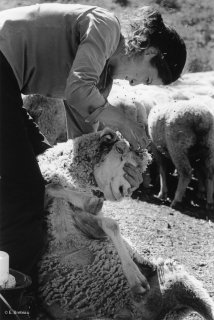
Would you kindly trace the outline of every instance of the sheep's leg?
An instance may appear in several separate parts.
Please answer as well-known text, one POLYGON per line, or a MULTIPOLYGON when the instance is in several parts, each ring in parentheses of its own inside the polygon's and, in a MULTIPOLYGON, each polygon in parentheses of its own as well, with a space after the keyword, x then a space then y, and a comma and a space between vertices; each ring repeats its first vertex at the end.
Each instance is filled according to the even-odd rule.
POLYGON ((200 168, 197 163, 197 167, 194 168, 194 172, 195 176, 198 181, 197 194, 197 198, 201 200, 203 200, 205 198, 206 190, 206 173, 204 169, 204 167, 200 160, 200 168))
POLYGON ((133 294, 134 298, 137 300, 149 289, 149 285, 146 279, 132 259, 124 243, 119 230, 119 227, 116 221, 110 218, 104 217, 102 216, 102 212, 97 216, 91 215, 90 213, 83 211, 74 212, 74 219, 80 229, 85 233, 93 237, 97 238, 102 235, 101 229, 111 239, 117 251, 121 261, 124 274, 126 277, 133 294))
POLYGON ((132 291, 135 297, 137 298, 137 296, 135 295, 144 294, 148 289, 149 291, 149 285, 146 279, 140 271, 137 266, 133 261, 124 243, 120 233, 119 226, 113 219, 105 217, 100 218, 98 215, 97 219, 99 224, 107 235, 109 236, 113 243, 118 253, 121 260, 123 270, 132 291))
POLYGON ((101 209, 103 205, 103 199, 98 198, 91 195, 84 194, 84 193, 79 191, 66 188, 56 184, 48 184, 46 187, 46 195, 50 197, 57 198, 61 198, 70 203, 75 207, 84 210, 93 214, 97 214, 101 209))
MULTIPOLYGON (((178 168, 179 178, 178 185, 176 191, 174 199, 171 205, 173 207, 177 204, 182 202, 183 198, 185 194, 186 189, 189 184, 191 180, 191 174, 187 174, 187 172, 181 171, 179 173, 179 169, 178 168)), ((191 166, 190 168, 190 173, 191 171, 191 166)))
POLYGON ((154 145, 152 145, 152 151, 154 155, 159 167, 160 183, 160 189, 159 193, 157 197, 162 200, 164 200, 167 198, 168 188, 167 190, 166 173, 166 162, 163 160, 165 160, 161 153, 160 153, 154 145))
POLYGON ((177 187, 174 199, 171 205, 173 207, 177 205, 179 203, 181 203, 186 191, 186 189, 189 184, 191 180, 192 174, 192 169, 189 160, 187 156, 187 151, 186 151, 183 146, 183 149, 176 146, 176 142, 172 140, 170 144, 168 146, 169 153, 174 164, 178 172, 179 178, 177 187))
POLYGON ((214 159, 212 159, 211 155, 208 155, 208 156, 205 162, 206 174, 206 179, 207 197, 207 202, 206 206, 208 210, 210 210, 214 208, 214 159))
POLYGON ((210 178, 208 179, 207 180, 207 209, 210 210, 214 209, 214 202, 213 198, 214 192, 214 178, 210 178))
POLYGON ((167 198, 168 191, 166 179, 166 166, 163 159, 162 159, 160 163, 159 171, 160 177, 160 191, 158 195, 158 198, 162 200, 166 200, 167 198))
POLYGON ((188 315, 190 311, 196 311, 205 319, 214 320, 214 303, 212 299, 199 281, 192 276, 188 274, 186 270, 181 266, 171 259, 164 260, 166 261, 161 260, 157 262, 157 268, 158 276, 161 292, 163 292, 166 290, 172 294, 168 296, 168 306, 171 305, 171 310, 176 310, 175 315, 171 318, 174 320, 178 320, 183 318, 183 316, 188 315))

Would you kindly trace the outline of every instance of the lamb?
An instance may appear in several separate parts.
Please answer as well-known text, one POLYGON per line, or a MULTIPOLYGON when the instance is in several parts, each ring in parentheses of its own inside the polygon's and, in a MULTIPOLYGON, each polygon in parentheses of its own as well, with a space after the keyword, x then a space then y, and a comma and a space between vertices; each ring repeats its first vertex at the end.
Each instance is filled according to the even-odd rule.
POLYGON ((111 319, 139 319, 152 320, 170 317, 177 319, 181 318, 192 310, 200 313, 205 319, 214 320, 214 303, 207 292, 198 281, 180 266, 171 260, 159 260, 155 263, 145 260, 133 249, 131 245, 120 236, 117 224, 112 219, 99 217, 98 213, 101 209, 103 200, 102 192, 107 199, 117 201, 131 193, 130 186, 123 177, 123 164, 127 161, 140 166, 143 172, 147 167, 149 157, 145 150, 140 155, 131 150, 128 143, 118 134, 107 128, 100 132, 89 134, 73 140, 58 144, 38 157, 40 167, 47 184, 46 204, 47 208, 47 246, 38 267, 39 283, 39 296, 46 311, 52 319, 96 319, 100 317, 111 319), (140 278, 140 285, 146 278, 151 289, 141 296, 136 288, 140 278))
POLYGON ((160 191, 158 197, 165 200, 167 196, 166 171, 164 157, 170 157, 176 168, 179 176, 178 186, 173 200, 171 206, 176 208, 182 201, 187 187, 190 182, 192 174, 192 170, 191 161, 200 158, 202 170, 205 174, 206 196, 206 205, 207 209, 213 209, 214 203, 214 100, 208 97, 199 100, 195 98, 188 100, 173 101, 164 105, 158 105, 151 109, 148 119, 148 129, 153 145, 153 151, 156 159, 160 167, 160 191))
MULTIPOLYGON (((113 220, 109 218, 100 216, 102 206, 104 198, 113 201, 118 201, 131 194, 133 190, 128 182, 124 177, 123 165, 127 162, 139 167, 142 172, 146 169, 149 159, 148 153, 144 150, 136 152, 132 150, 128 142, 119 134, 107 128, 100 132, 88 134, 78 138, 59 144, 48 150, 38 158, 41 171, 47 184, 46 189, 47 199, 51 197, 65 200, 65 205, 61 204, 60 210, 55 209, 48 217, 49 246, 51 255, 59 258, 64 250, 73 250, 72 241, 72 232, 71 219, 74 219, 79 228, 94 236, 94 230, 98 229, 98 235, 103 235, 107 234, 113 242, 121 259, 124 273, 134 294, 141 294, 148 290, 148 283, 131 259, 129 254, 122 242, 117 223, 113 220), (92 221, 91 227, 87 220, 92 221)), ((55 201, 56 207, 59 203, 55 201)))

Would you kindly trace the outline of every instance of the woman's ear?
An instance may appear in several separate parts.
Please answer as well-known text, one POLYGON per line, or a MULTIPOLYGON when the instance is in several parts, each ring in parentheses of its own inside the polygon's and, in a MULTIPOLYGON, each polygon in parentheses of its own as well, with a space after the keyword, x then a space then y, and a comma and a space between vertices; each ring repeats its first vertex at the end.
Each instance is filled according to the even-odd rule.
POLYGON ((144 50, 144 55, 149 55, 151 58, 155 56, 159 53, 159 49, 156 48, 152 46, 149 47, 144 50))

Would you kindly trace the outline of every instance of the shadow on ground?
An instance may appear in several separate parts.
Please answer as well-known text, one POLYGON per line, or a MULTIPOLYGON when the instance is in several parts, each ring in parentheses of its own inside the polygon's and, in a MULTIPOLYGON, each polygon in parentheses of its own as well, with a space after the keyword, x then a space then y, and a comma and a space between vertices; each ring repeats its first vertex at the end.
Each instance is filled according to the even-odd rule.
MULTIPOLYGON (((167 177, 167 184, 169 192, 168 193, 168 197, 166 201, 162 201, 157 198, 159 191, 160 186, 159 183, 159 177, 158 172, 157 165, 154 163, 150 165, 150 177, 151 181, 149 185, 145 187, 143 184, 133 193, 132 198, 137 199, 141 201, 145 201, 152 204, 157 204, 164 205, 170 207, 172 201, 174 197, 177 186, 178 180, 178 176, 174 172, 174 166, 169 161, 167 164, 169 173, 167 177)), ((178 205, 175 209, 180 212, 191 217, 195 217, 197 219, 201 219, 210 220, 214 222, 214 210, 206 210, 206 203, 205 199, 199 199, 198 194, 198 183, 197 179, 193 177, 191 182, 187 189, 185 198, 184 198, 182 203, 178 205)))

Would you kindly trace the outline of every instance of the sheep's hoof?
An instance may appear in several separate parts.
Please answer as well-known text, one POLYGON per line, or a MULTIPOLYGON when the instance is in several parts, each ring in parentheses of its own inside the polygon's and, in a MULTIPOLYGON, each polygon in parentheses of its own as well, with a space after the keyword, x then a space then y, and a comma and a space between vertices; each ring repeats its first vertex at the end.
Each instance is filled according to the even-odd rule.
POLYGON ((161 286, 164 286, 167 278, 169 279, 169 276, 176 272, 178 267, 178 266, 175 260, 171 259, 168 259, 164 261, 160 261, 158 264, 158 266, 157 270, 159 282, 161 286))
POLYGON ((94 197, 94 198, 89 199, 85 205, 84 203, 84 210, 88 212, 96 215, 97 213, 101 211, 103 204, 103 199, 97 198, 94 197))
POLYGON ((206 199, 206 196, 204 191, 198 191, 196 194, 196 198, 203 201, 204 200, 206 199))
POLYGON ((159 192, 159 193, 156 197, 160 200, 162 201, 166 201, 167 199, 167 192, 159 192))
POLYGON ((214 209, 214 203, 207 203, 206 206, 206 210, 209 211, 213 211, 214 209))
POLYGON ((182 210, 183 208, 182 202, 174 201, 173 201, 170 206, 172 208, 176 210, 182 210))

